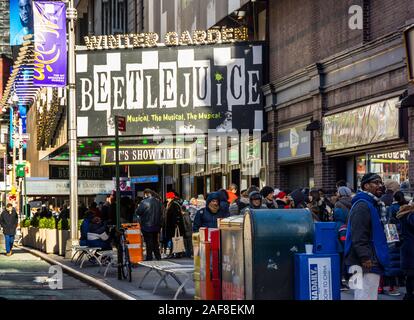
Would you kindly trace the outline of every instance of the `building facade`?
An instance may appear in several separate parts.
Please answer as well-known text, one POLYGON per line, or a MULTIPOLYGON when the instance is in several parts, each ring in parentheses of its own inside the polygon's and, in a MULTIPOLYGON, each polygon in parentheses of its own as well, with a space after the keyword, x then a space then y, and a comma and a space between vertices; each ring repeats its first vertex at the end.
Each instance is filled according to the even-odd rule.
POLYGON ((395 179, 409 190, 414 181, 413 129, 412 109, 398 109, 400 96, 409 88, 402 33, 405 27, 413 23, 414 5, 413 1, 320 1, 273 1, 269 9, 269 84, 263 88, 266 99, 268 126, 273 138, 270 148, 270 183, 285 189, 301 187, 317 187, 333 193, 337 180, 345 179, 355 190, 363 174, 369 171, 377 172, 385 179, 395 179))
POLYGON ((11 55, 11 51, 9 43, 10 33, 9 27, 10 21, 9 23, 10 17, 9 0, 1 0, 0 3, 0 53, 11 55))

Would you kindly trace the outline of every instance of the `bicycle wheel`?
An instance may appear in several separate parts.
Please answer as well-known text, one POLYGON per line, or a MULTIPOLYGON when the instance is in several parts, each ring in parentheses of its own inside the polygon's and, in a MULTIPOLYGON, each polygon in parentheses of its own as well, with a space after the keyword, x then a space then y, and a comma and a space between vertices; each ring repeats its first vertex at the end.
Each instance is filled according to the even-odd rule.
POLYGON ((132 273, 131 266, 128 249, 125 244, 123 251, 122 262, 122 267, 121 269, 123 278, 128 280, 130 283, 132 280, 132 273))

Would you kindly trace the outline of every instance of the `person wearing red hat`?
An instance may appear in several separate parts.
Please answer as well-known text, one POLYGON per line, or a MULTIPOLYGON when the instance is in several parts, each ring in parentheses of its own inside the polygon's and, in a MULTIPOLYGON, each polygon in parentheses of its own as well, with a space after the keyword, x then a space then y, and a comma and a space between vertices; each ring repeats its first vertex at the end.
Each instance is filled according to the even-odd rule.
POLYGON ((279 210, 280 209, 287 209, 291 208, 289 201, 290 203, 290 201, 286 192, 282 191, 280 191, 276 197, 276 202, 279 210))
MULTIPOLYGON (((176 196, 174 192, 167 192, 166 195, 167 203, 165 211, 165 215, 163 221, 162 233, 163 237, 164 247, 171 243, 171 251, 172 249, 172 241, 171 241, 174 236, 176 227, 178 226, 181 235, 183 235, 185 231, 183 217, 181 212, 181 208, 180 204, 176 200, 176 196)), ((166 258, 171 258, 174 256, 171 254, 166 258)))

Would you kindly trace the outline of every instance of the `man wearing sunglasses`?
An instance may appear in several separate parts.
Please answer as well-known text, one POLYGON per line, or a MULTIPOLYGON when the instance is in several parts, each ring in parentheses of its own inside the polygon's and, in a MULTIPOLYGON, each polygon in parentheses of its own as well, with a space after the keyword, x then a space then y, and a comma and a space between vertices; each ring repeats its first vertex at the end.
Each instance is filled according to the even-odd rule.
POLYGON ((381 213, 383 209, 384 203, 379 200, 383 192, 383 183, 381 177, 374 173, 366 173, 361 180, 361 189, 352 200, 353 205, 350 211, 345 244, 345 264, 349 267, 349 271, 353 274, 349 282, 350 287, 354 289, 354 300, 378 300, 378 288, 380 280, 380 275, 383 274, 384 268, 389 264, 388 247, 383 225, 381 221, 381 213))

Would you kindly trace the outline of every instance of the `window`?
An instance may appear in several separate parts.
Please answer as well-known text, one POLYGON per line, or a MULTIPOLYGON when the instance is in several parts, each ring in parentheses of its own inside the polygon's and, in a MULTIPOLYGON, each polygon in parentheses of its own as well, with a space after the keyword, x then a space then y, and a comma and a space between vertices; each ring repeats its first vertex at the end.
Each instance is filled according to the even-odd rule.
POLYGON ((144 0, 136 0, 137 4, 136 16, 136 20, 137 28, 138 32, 144 32, 145 27, 144 23, 144 8, 145 10, 144 4, 144 0))
POLYGON ((112 34, 123 33, 127 33, 127 11, 126 0, 102 0, 102 34, 107 35, 112 34))

